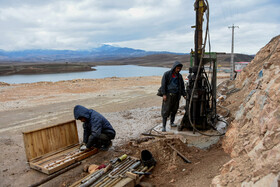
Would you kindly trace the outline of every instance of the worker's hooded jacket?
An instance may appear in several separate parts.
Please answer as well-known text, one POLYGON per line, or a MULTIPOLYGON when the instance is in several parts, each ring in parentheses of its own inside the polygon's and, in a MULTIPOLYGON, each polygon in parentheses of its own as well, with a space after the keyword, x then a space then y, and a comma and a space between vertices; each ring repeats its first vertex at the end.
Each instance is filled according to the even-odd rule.
POLYGON ((101 133, 108 134, 112 134, 114 138, 115 134, 115 131, 107 119, 99 113, 94 110, 90 109, 88 109, 80 105, 76 105, 74 109, 74 116, 76 120, 82 117, 86 118, 86 122, 83 123, 84 132, 83 141, 84 143, 89 144, 91 143, 87 141, 92 141, 100 136, 101 133))
MULTIPOLYGON (((177 66, 183 66, 180 62, 176 61, 177 62, 174 62, 173 66, 170 71, 165 72, 162 78, 161 85, 161 90, 163 95, 168 95, 166 94, 171 93, 170 88, 170 84, 172 79, 172 75, 174 71, 177 66)), ((186 96, 185 86, 184 85, 184 81, 181 74, 179 73, 177 74, 178 80, 178 92, 179 96, 186 96)))

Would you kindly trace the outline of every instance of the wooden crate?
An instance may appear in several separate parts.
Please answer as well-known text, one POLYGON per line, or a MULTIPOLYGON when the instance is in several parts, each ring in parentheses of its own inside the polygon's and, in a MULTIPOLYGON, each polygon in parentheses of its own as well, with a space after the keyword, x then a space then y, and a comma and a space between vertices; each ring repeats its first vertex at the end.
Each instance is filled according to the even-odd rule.
POLYGON ((71 121, 67 122, 44 128, 26 132, 23 132, 23 136, 27 160, 29 163, 30 167, 37 170, 47 174, 51 174, 70 165, 74 163, 90 156, 97 153, 98 149, 94 149, 87 151, 79 151, 79 141, 77 128, 75 119, 71 121))

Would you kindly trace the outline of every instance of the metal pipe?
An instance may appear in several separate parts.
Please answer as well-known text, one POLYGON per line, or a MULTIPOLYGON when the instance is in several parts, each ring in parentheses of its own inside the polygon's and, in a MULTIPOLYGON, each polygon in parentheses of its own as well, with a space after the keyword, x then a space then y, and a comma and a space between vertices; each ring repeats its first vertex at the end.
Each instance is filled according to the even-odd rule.
MULTIPOLYGON (((113 180, 115 179, 111 177, 113 177, 112 174, 113 171, 114 174, 113 175, 115 175, 119 174, 122 169, 124 169, 124 167, 128 166, 136 160, 128 159, 130 160, 126 160, 126 162, 118 164, 119 167, 114 169, 114 170, 109 173, 106 177, 103 178, 103 180, 99 180, 94 183, 95 186, 98 187, 104 186, 104 184, 106 184, 112 181, 113 180)), ((117 175, 116 177, 118 177, 117 175)))
POLYGON ((118 182, 122 180, 122 178, 117 178, 109 184, 103 187, 109 187, 113 186, 118 183, 118 182))
POLYGON ((140 170, 142 172, 146 171, 148 168, 146 165, 145 167, 140 170))
MULTIPOLYGON (((116 183, 117 182, 122 179, 121 175, 128 171, 131 167, 131 166, 135 165, 135 160, 131 160, 128 164, 125 165, 127 166, 122 167, 122 169, 116 172, 113 177, 115 177, 111 179, 113 180, 109 180, 104 183, 101 185, 100 186, 100 187, 111 186, 111 185, 116 183)), ((109 177, 111 177, 110 175, 109 177)))
POLYGON ((107 168, 102 169, 102 171, 93 177, 83 184, 80 185, 80 187, 87 187, 91 185, 99 178, 105 173, 112 167, 112 166, 111 162, 110 164, 105 167, 107 168))
POLYGON ((128 160, 127 160, 123 163, 119 163, 118 165, 114 166, 114 169, 110 172, 111 176, 113 172, 114 173, 115 172, 125 164, 129 162, 131 159, 130 159, 128 160))
POLYGON ((129 169, 134 169, 140 166, 141 162, 142 161, 138 161, 134 163, 129 169))
MULTIPOLYGON (((149 168, 145 171, 147 172, 151 171, 154 167, 155 166, 153 166, 149 168)), ((143 175, 139 177, 139 181, 140 180, 145 176, 143 175)))
MULTIPOLYGON (((122 174, 126 173, 128 171, 134 170, 136 168, 140 166, 141 162, 142 161, 137 161, 126 170, 122 172, 122 174)), ((101 187, 111 187, 118 183, 119 182, 124 178, 120 177, 119 178, 115 178, 114 180, 107 184, 107 185, 101 187)), ((143 168, 139 171, 143 172, 149 168, 146 166, 145 167, 141 167, 143 168)))
POLYGON ((129 161, 120 167, 118 168, 119 169, 113 172, 110 172, 109 175, 113 176, 117 174, 128 166, 132 164, 133 164, 134 160, 131 160, 129 161))
POLYGON ((107 182, 114 179, 108 177, 107 175, 104 179, 104 180, 98 182, 97 184, 93 184, 92 186, 99 187, 105 183, 109 183, 107 182))
POLYGON ((99 186, 100 187, 104 187, 109 185, 114 182, 114 181, 118 179, 119 178, 109 178, 111 179, 107 181, 99 186))
MULTIPOLYGON (((88 180, 86 178, 87 181, 85 186, 91 186, 102 187, 115 185, 117 183, 121 180, 123 176, 121 176, 129 170, 132 170, 140 166, 141 162, 134 159, 129 158, 121 162, 117 163, 114 165, 114 169, 108 174, 104 176, 104 172, 97 173, 88 180)), ((83 183, 81 186, 83 187, 83 183)))
POLYGON ((134 164, 135 161, 133 160, 131 161, 119 170, 116 174, 120 175, 123 171, 127 170, 130 166, 134 164))
POLYGON ((80 182, 83 183, 84 183, 88 180, 96 175, 102 171, 103 170, 98 170, 96 171, 89 176, 80 182))

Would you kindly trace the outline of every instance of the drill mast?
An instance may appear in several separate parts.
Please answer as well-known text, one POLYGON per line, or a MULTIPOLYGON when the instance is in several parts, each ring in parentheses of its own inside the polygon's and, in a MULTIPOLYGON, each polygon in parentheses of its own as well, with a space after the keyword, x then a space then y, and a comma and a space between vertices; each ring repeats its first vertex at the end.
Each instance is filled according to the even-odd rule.
MULTIPOLYGON (((182 121, 178 128, 179 131, 186 127, 186 128, 196 130, 206 130, 211 128, 215 122, 216 118, 216 53, 207 53, 205 56, 205 46, 206 42, 203 43, 203 23, 204 19, 203 17, 205 12, 208 8, 208 4, 207 0, 196 0, 194 4, 194 9, 196 12, 196 20, 194 40, 195 50, 191 52, 191 61, 189 71, 189 81, 186 86, 187 96, 185 109, 186 111, 182 121), (212 75, 211 84, 210 82, 204 68, 205 64, 210 64, 209 70, 212 75)), ((207 25, 208 23, 208 16, 207 18, 207 25)), ((206 29, 206 36, 208 32, 206 29)), ((208 24, 206 28, 208 29, 208 24)))

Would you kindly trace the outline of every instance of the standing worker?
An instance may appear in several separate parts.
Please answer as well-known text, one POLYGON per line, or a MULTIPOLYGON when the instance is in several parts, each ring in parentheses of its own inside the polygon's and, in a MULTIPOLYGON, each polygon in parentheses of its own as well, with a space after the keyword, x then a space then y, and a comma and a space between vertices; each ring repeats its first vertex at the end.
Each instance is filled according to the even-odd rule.
POLYGON ((170 123, 171 127, 177 127, 174 123, 175 119, 175 116, 179 107, 179 102, 182 94, 186 100, 186 93, 184 83, 184 81, 180 72, 183 66, 181 62, 175 61, 172 68, 169 71, 165 72, 162 78, 161 85, 161 91, 163 95, 163 99, 162 106, 161 114, 163 119, 162 124, 163 122, 162 132, 166 132, 166 125, 167 119, 170 115, 170 123))
POLYGON ((76 105, 74 108, 74 116, 76 120, 80 120, 83 124, 84 131, 83 138, 83 142, 80 148, 81 152, 92 147, 99 148, 103 150, 107 151, 112 144, 111 140, 115 138, 116 133, 115 131, 107 119, 99 113, 94 110, 85 108, 85 107, 80 105, 76 105))

